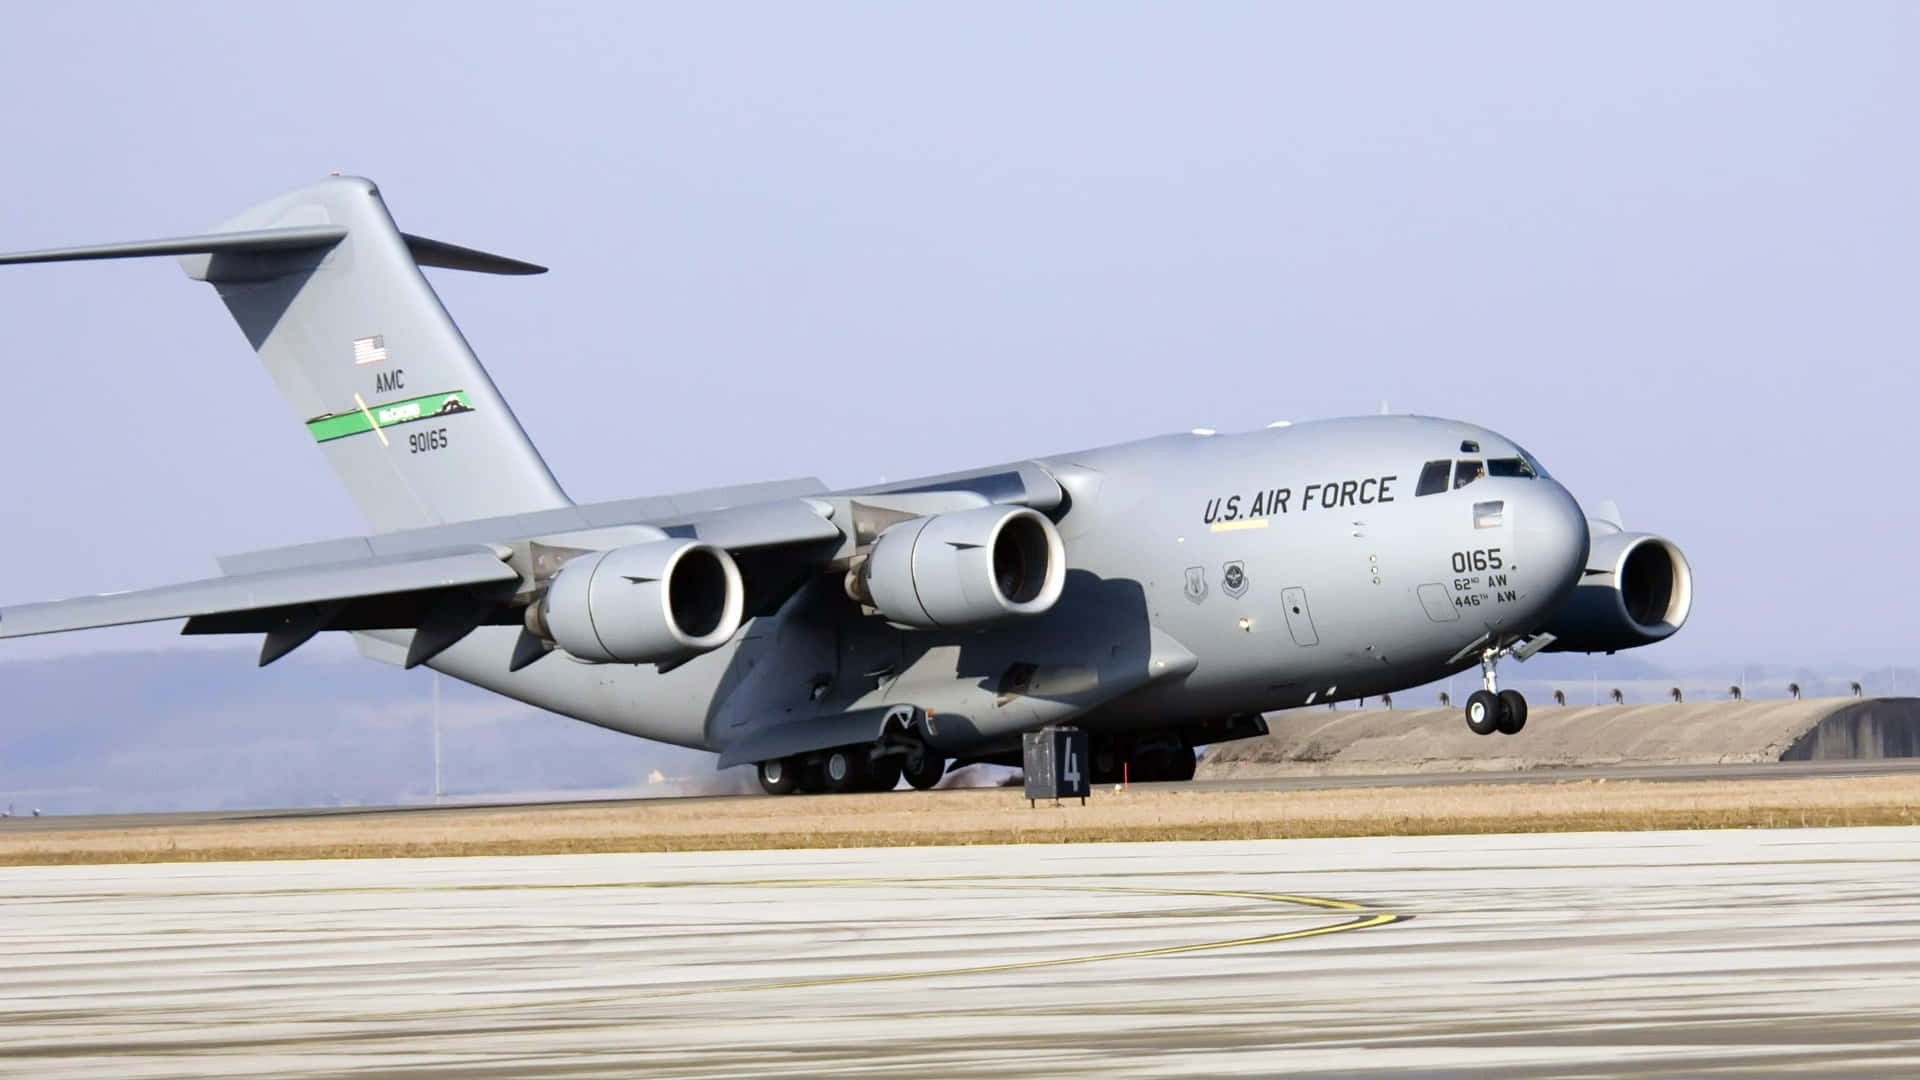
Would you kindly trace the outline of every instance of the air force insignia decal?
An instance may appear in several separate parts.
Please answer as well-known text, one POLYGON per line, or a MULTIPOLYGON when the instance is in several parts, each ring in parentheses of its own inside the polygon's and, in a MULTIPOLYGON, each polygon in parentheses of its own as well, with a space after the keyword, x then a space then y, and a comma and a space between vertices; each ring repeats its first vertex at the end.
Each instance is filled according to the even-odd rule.
POLYGON ((1250 580, 1245 571, 1244 564, 1239 561, 1232 561, 1225 564, 1222 577, 1222 589, 1228 596, 1237 600, 1247 592, 1250 587, 1250 580))
POLYGON ((1185 574, 1185 594, 1188 599, 1196 604, 1202 603, 1206 599, 1208 592, 1208 587, 1205 580, 1205 572, 1204 567, 1195 566, 1187 568, 1185 574))

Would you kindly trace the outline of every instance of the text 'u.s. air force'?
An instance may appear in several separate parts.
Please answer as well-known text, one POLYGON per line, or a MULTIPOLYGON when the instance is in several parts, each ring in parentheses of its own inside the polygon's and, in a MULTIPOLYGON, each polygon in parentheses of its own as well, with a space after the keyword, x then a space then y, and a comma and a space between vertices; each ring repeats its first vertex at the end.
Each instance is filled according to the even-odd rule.
POLYGON ((1208 498, 1203 517, 1204 524, 1283 515, 1293 513, 1393 502, 1392 484, 1398 480, 1397 474, 1362 479, 1308 484, 1301 489, 1298 501, 1293 501, 1294 489, 1290 487, 1262 489, 1249 494, 1230 494, 1208 498))

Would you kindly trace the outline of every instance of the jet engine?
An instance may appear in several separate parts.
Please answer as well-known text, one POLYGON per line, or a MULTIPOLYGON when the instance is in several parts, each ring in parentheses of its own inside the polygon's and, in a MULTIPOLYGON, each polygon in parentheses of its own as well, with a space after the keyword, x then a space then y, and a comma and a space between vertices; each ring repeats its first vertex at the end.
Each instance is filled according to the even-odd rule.
POLYGON ((582 555, 564 564, 551 580, 545 598, 529 612, 528 627, 574 657, 591 662, 641 663, 678 661, 718 647, 732 637, 743 618, 744 594, 741 575, 732 557, 721 548, 691 540, 667 539, 582 555))
POLYGON ((906 520, 886 529, 875 541, 865 561, 849 576, 848 591, 857 601, 876 609, 893 623, 924 629, 961 627, 1047 612, 1061 596, 1065 579, 1065 548, 1052 522, 1032 508, 991 506, 906 520))
POLYGON ((1589 557, 1583 577, 1544 629, 1557 636, 1548 651, 1608 652, 1650 644, 1670 636, 1686 622, 1692 603, 1691 568, 1677 545, 1659 535, 1601 530, 1602 524, 1594 523, 1589 557))

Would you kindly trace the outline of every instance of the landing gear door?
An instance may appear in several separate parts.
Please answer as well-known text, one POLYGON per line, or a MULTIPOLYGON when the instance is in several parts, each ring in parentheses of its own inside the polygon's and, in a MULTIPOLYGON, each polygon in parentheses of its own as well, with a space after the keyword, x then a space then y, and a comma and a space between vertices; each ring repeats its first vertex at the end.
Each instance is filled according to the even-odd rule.
POLYGON ((1282 600, 1290 634, 1299 646, 1312 646, 1318 644, 1318 635, 1313 623, 1304 587, 1289 587, 1282 590, 1282 600))

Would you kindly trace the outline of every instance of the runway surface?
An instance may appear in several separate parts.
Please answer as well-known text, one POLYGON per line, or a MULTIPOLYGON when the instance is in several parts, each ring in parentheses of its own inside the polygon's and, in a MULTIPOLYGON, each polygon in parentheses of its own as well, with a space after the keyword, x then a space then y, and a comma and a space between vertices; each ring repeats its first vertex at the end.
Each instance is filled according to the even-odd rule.
MULTIPOLYGON (((1549 784, 1597 780, 1667 782, 1831 779, 1920 773, 1920 758, 1877 760, 1831 760, 1807 762, 1709 765, 1568 767, 1507 771, 1455 771, 1402 774, 1290 776, 1198 780, 1180 783, 1145 783, 1132 786, 1143 791, 1304 791, 1392 787, 1446 787, 1487 784, 1549 784)), ((536 813, 549 810, 593 807, 614 809, 658 804, 662 799, 584 799, 554 802, 464 801, 438 805, 285 808, 0 818, 0 834, 245 823, 276 820, 406 814, 457 816, 466 813, 512 809, 536 813)), ((677 797, 677 802, 696 801, 723 804, 765 795, 677 797)), ((981 789, 957 789, 943 793, 960 800, 981 789)))
POLYGON ((1247 842, 0 869, 0 1075, 42 1077, 273 1076, 814 1076, 847 1072, 909 1076, 1849 1076, 1914 1077, 1920 1062, 1920 828, 1352 839, 1247 842))

